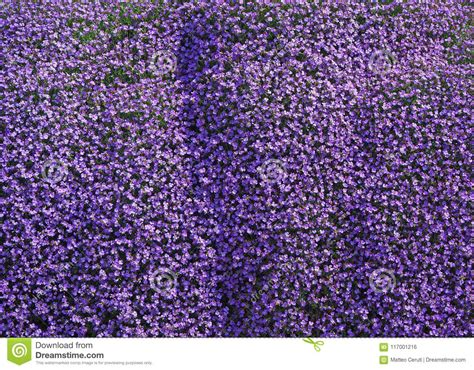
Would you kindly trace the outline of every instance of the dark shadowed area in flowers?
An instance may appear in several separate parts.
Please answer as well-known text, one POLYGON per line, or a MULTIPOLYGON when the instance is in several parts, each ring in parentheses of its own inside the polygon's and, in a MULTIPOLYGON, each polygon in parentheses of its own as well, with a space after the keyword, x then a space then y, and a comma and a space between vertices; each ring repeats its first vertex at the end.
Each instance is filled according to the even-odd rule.
POLYGON ((469 149, 472 81, 472 32, 468 2, 340 2, 238 5, 228 2, 165 4, 154 2, 19 2, 0 5, 0 120, 1 142, 0 177, 0 336, 141 336, 291 336, 341 337, 468 336, 471 286, 470 211, 472 153, 469 149))

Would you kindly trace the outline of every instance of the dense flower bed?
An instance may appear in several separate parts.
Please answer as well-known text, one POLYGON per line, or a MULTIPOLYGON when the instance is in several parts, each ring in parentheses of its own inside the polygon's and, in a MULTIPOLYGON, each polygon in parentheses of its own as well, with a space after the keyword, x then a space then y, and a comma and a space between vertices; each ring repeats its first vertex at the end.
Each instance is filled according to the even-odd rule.
POLYGON ((0 336, 289 336, 347 337, 364 336, 471 336, 469 323, 471 270, 469 198, 471 194, 469 136, 471 79, 469 6, 462 2, 330 1, 319 4, 240 4, 219 1, 198 3, 101 2, 12 2, 1 7, 0 123, 2 143, 0 166, 0 336))

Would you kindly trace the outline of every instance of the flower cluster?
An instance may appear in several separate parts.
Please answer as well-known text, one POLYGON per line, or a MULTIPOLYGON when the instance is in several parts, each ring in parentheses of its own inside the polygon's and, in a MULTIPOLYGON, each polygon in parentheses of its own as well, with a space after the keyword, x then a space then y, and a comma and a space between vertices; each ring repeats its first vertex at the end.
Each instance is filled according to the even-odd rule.
POLYGON ((11 2, 0 9, 0 125, 2 144, 0 163, 0 336, 114 336, 123 337, 192 336, 310 336, 315 337, 470 336, 469 324, 471 267, 469 199, 471 195, 469 132, 472 64, 468 4, 462 1, 440 2, 404 1, 250 2, 213 0, 208 2, 11 2))

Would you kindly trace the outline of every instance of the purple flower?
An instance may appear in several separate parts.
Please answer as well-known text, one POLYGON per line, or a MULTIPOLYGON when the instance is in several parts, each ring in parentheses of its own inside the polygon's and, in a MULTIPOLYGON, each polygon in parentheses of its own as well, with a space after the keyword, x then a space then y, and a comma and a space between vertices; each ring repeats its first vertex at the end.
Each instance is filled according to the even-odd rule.
POLYGON ((470 105, 469 10, 463 1, 448 5, 399 2, 318 5, 296 2, 244 5, 216 0, 205 4, 70 3, 61 5, 17 2, 1 8, 0 124, 3 147, 0 163, 1 220, 0 229, 0 336, 178 337, 247 336, 361 337, 462 337, 471 335, 469 321, 471 266, 469 201, 471 188, 469 139, 470 105))

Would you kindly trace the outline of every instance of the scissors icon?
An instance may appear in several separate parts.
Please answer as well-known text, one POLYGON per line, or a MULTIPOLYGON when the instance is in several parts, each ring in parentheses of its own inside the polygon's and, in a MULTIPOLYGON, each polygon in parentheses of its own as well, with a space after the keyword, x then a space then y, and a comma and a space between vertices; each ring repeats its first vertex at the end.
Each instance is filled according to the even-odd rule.
POLYGON ((321 350, 320 346, 324 345, 324 342, 322 341, 315 341, 310 338, 304 338, 303 340, 304 342, 312 344, 314 348, 317 352, 321 351, 321 350))

